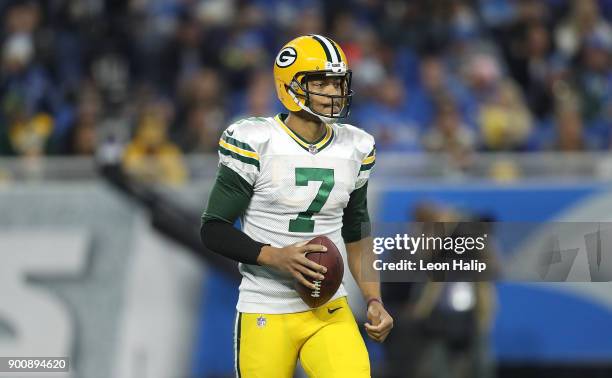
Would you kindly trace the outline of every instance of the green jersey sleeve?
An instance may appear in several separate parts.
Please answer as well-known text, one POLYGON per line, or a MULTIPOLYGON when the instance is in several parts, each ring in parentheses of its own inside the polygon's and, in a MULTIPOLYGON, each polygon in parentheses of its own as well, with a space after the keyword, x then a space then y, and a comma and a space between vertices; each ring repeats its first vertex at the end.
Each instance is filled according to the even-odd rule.
POLYGON ((221 220, 232 224, 244 213, 248 206, 253 195, 253 186, 246 181, 242 176, 235 171, 224 164, 220 164, 216 180, 209 196, 208 204, 206 209, 202 216, 203 223, 209 220, 221 220))
POLYGON ((354 190, 350 195, 349 201, 343 213, 343 226, 341 232, 345 243, 349 243, 358 241, 371 235, 371 229, 370 220, 367 207, 367 189, 368 183, 366 182, 359 188, 354 190))

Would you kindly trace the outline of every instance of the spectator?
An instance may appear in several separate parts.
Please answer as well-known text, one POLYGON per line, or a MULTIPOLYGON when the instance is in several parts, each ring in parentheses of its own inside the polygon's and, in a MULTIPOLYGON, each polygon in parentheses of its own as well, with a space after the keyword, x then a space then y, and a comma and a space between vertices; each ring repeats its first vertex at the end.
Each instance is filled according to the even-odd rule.
POLYGON ((207 108, 202 106, 197 106, 190 109, 187 116, 186 128, 181 134, 178 141, 182 151, 188 153, 215 153, 218 148, 219 137, 221 130, 217 127, 218 123, 214 121, 214 115, 209 114, 207 108))
POLYGON ((1 135, 0 142, 0 153, 7 155, 17 155, 34 158, 43 156, 51 150, 50 143, 50 137, 53 131, 54 123, 53 119, 48 113, 42 112, 37 112, 30 116, 25 105, 19 98, 5 99, 4 108, 6 116, 5 132, 1 135))
POLYGON ((379 139, 379 150, 410 151, 437 150, 432 141, 442 124, 453 123, 445 107, 436 105, 440 96, 451 97, 459 116, 459 130, 471 129, 471 135, 481 132, 484 150, 523 150, 528 139, 530 148, 550 148, 558 142, 555 103, 568 88, 577 93, 585 149, 607 148, 612 121, 611 44, 610 7, 598 0, 562 1, 495 0, 478 2, 462 0, 431 3, 424 1, 352 1, 349 8, 344 4, 314 0, 285 1, 273 0, 239 1, 135 2, 49 2, 26 0, 2 4, 2 29, 0 36, 0 133, 2 154, 23 154, 26 140, 38 140, 35 154, 91 154, 96 144, 112 135, 117 144, 136 132, 129 127, 142 99, 141 87, 148 87, 146 98, 166 97, 178 114, 167 121, 169 136, 188 152, 212 151, 221 127, 237 117, 273 113, 278 104, 269 81, 270 62, 279 45, 298 34, 324 34, 332 36, 344 47, 354 73, 355 102, 351 121, 373 132, 379 139), (98 93, 98 110, 90 113, 79 88, 86 82, 92 82, 98 93), (524 102, 507 75, 506 70, 523 92, 524 102), (18 134, 10 134, 15 124, 40 126, 29 128, 20 126, 18 134), (47 136, 40 133, 42 123, 49 125, 47 136))
POLYGON ((188 78, 182 81, 179 94, 180 96, 179 100, 181 104, 187 107, 200 106, 221 111, 224 104, 224 89, 220 80, 220 73, 212 69, 203 69, 198 71, 188 78))
POLYGON ((265 14, 262 8, 251 4, 243 7, 238 14, 236 25, 229 33, 227 43, 220 49, 220 57, 225 76, 226 82, 231 90, 236 90, 245 87, 249 81, 249 77, 263 67, 267 67, 272 58, 268 52, 267 35, 265 24, 265 14))
POLYGON ((477 102, 477 122, 481 135, 484 148, 491 150, 513 150, 520 149, 526 142, 531 129, 531 117, 516 86, 509 80, 502 78, 501 70, 498 64, 490 55, 477 55, 473 59, 469 69, 468 76, 471 90, 477 102))
MULTIPOLYGON (((226 120, 225 107, 224 88, 220 80, 220 73, 212 69, 204 69, 199 71, 189 80, 183 82, 179 95, 179 105, 177 122, 171 132, 172 138, 187 147, 200 151, 199 147, 194 146, 192 142, 187 142, 189 138, 188 135, 195 130, 185 130, 184 126, 188 124, 193 127, 195 119, 201 119, 196 123, 200 124, 205 123, 207 130, 215 130, 219 133, 226 120), (190 118, 195 114, 199 115, 195 118, 190 118)), ((219 134, 214 139, 218 140, 219 134)))
POLYGON ((158 75, 160 88, 166 96, 173 97, 180 85, 194 76, 204 67, 216 67, 220 64, 219 59, 220 44, 224 41, 218 29, 212 28, 203 31, 203 26, 190 12, 186 10, 180 14, 174 36, 170 39, 162 49, 160 56, 159 74, 158 75))
MULTIPOLYGON (((292 15, 282 20, 278 20, 282 23, 287 22, 287 28, 289 28, 291 35, 322 34, 325 32, 324 25, 324 16, 318 7, 309 7, 303 10, 295 9, 292 10, 292 15), (293 20, 293 22, 288 22, 289 20, 293 20)), ((291 39, 291 36, 286 36, 286 39, 291 39)))
POLYGON ((365 104, 356 113, 355 119, 356 123, 371 133, 376 138, 377 148, 381 151, 421 151, 420 139, 421 127, 416 122, 412 120, 407 112, 405 104, 406 98, 406 94, 405 89, 400 79, 396 77, 389 76, 378 85, 376 101, 370 104, 365 104))
POLYGON ((559 106, 555 115, 556 135, 553 143, 552 148, 559 151, 568 152, 576 152, 585 150, 587 147, 584 135, 584 126, 580 117, 580 113, 576 107, 569 104, 564 104, 563 106, 559 106))
POLYGON ((283 110, 278 105, 276 94, 274 90, 275 83, 270 72, 262 70, 257 74, 252 76, 248 86, 246 92, 242 92, 235 95, 233 103, 236 107, 233 112, 232 119, 237 120, 248 117, 265 117, 283 110))
POLYGON ((123 159, 123 163, 127 172, 145 182, 178 185, 184 183, 187 178, 187 170, 181 150, 167 138, 167 126, 162 119, 156 117, 156 113, 149 108, 140 118, 135 137, 126 147, 123 159))
POLYGON ((353 84, 356 92, 360 93, 358 101, 363 102, 371 101, 375 88, 386 76, 386 71, 382 57, 381 58, 382 48, 381 43, 375 30, 369 29, 363 29, 357 32, 356 43, 347 45, 343 43, 343 48, 352 67, 353 73, 353 84))
POLYGON ((596 0, 571 1, 571 10, 569 15, 566 20, 559 25, 555 31, 555 39, 560 52, 569 58, 572 58, 578 53, 585 38, 595 33, 600 33, 603 35, 608 35, 612 34, 612 30, 608 22, 601 16, 598 5, 596 0))
POLYGON ((78 107, 76 117, 73 123, 67 133, 65 144, 62 152, 73 155, 86 155, 91 156, 95 153, 98 142, 98 132, 101 113, 101 100, 99 94, 93 85, 83 86, 83 88, 80 93, 78 107))
POLYGON ((55 109, 55 104, 50 79, 43 67, 36 62, 35 58, 34 43, 30 34, 11 34, 4 42, 2 49, 2 62, 0 80, 0 96, 5 100, 7 96, 11 97, 15 96, 21 99, 25 111, 27 115, 31 115, 41 111, 50 112, 55 109))
POLYGON ((423 144, 426 150, 432 152, 441 152, 449 154, 453 163, 459 166, 464 166, 468 164, 470 160, 470 154, 477 148, 477 142, 475 133, 466 125, 462 123, 460 115, 454 103, 449 100, 441 100, 437 110, 435 119, 433 125, 424 136, 423 140, 423 144))
POLYGON ((483 143, 486 149, 495 150, 519 150, 524 147, 532 127, 532 122, 531 117, 525 105, 522 100, 520 93, 514 84, 510 82, 504 82, 500 87, 498 91, 493 98, 486 102, 481 108, 479 116, 480 127, 483 143))
POLYGON ((469 108, 469 97, 466 93, 465 86, 452 75, 448 71, 445 62, 436 53, 422 57, 419 67, 419 80, 411 90, 408 107, 411 115, 419 124, 428 125, 432 123, 435 117, 436 107, 436 102, 443 98, 447 98, 451 101, 455 102, 457 106, 457 110, 461 112, 461 117, 466 118, 469 108))
POLYGON ((576 70, 576 87, 581 99, 582 111, 582 115, 587 122, 607 119, 609 123, 612 119, 608 112, 612 106, 612 34, 604 34, 600 32, 596 32, 586 37, 579 58, 579 65, 576 70))
POLYGON ((518 50, 513 67, 513 76, 522 86, 527 99, 527 103, 537 118, 542 119, 552 110, 553 100, 552 88, 553 84, 553 75, 556 68, 555 62, 555 58, 552 54, 552 47, 548 30, 543 24, 537 23, 529 26, 526 32, 527 34, 526 42, 521 47, 517 46, 518 50))

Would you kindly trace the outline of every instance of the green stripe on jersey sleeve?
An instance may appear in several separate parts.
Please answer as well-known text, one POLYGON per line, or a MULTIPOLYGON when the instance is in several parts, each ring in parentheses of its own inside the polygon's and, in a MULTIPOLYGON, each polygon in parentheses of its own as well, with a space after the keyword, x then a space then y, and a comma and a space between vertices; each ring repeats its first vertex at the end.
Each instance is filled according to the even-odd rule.
POLYGON ((370 170, 372 169, 372 168, 375 164, 375 157, 376 147, 374 146, 369 154, 363 159, 363 163, 360 168, 359 172, 370 170))
POLYGON ((245 150, 255 152, 255 151, 251 146, 246 143, 241 142, 236 139, 231 137, 224 134, 222 137, 223 140, 229 144, 230 144, 245 150))
POLYGON ((360 172, 364 171, 371 170, 371 168, 375 165, 375 161, 371 162, 373 163, 366 164, 362 164, 360 168, 360 172))
POLYGON ((244 163, 252 165, 258 168, 259 170, 260 166, 259 161, 256 159, 241 155, 235 152, 228 150, 222 146, 220 144, 219 147, 219 152, 224 155, 229 156, 235 159, 244 163))

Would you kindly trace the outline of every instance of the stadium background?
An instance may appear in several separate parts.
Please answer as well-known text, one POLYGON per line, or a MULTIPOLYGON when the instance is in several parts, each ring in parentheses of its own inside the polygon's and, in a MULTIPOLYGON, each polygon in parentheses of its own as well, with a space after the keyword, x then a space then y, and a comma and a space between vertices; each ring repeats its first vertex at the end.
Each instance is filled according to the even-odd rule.
MULTIPOLYGON (((354 74, 355 101, 349 121, 375 134, 379 153, 370 192, 371 212, 376 221, 400 222, 412 219, 416 207, 424 203, 503 221, 608 221, 612 212, 611 180, 612 72, 612 2, 588 0, 374 1, 181 1, 177 0, 88 1, 1 1, 0 156, 0 356, 69 355, 73 360, 73 377, 223 377, 232 375, 232 332, 237 283, 206 258, 154 230, 148 208, 121 193, 99 175, 98 162, 121 153, 121 163, 135 180, 159 191, 168 201, 197 213, 203 209, 215 170, 218 135, 230 122, 245 116, 267 116, 281 110, 272 87, 271 63, 280 46, 298 34, 317 33, 328 35, 344 47, 354 74)), ((497 305, 488 347, 500 376, 571 376, 579 368, 601 369, 612 366, 612 302, 609 283, 515 284, 496 284, 497 305)), ((368 344, 375 373, 384 374, 389 354, 380 345, 368 344)), ((363 318, 363 305, 353 296, 352 303, 358 317, 363 318)))

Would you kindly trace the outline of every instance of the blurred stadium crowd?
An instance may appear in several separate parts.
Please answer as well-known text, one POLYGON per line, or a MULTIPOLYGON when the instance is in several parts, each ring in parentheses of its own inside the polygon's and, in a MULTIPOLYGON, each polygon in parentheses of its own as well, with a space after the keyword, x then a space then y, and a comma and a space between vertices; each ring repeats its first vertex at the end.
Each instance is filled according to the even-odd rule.
POLYGON ((447 152, 461 162, 473 151, 609 150, 611 146, 612 108, 612 2, 603 0, 479 0, 410 1, 354 0, 349 1, 213 0, 71 0, 31 1, 1 1, 0 156, 92 155, 100 143, 111 142, 125 146, 124 164, 145 178, 162 174, 163 182, 180 183, 188 176, 183 160, 183 153, 215 152, 220 132, 232 121, 245 116, 266 116, 281 111, 271 76, 273 59, 280 46, 297 35, 315 33, 330 36, 344 48, 354 73, 353 85, 356 95, 349 121, 375 134, 379 151, 447 152), (153 168, 142 163, 146 159, 158 161, 153 168))

